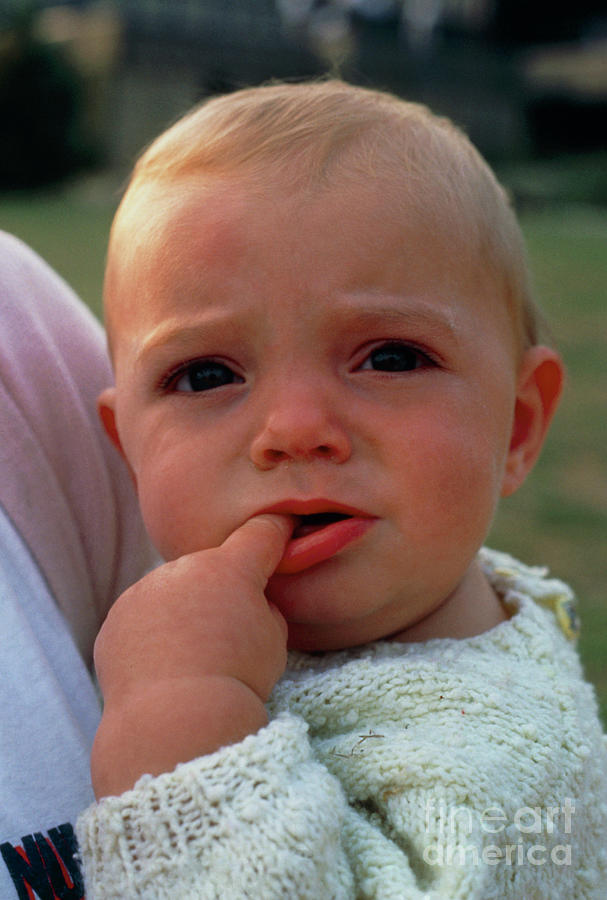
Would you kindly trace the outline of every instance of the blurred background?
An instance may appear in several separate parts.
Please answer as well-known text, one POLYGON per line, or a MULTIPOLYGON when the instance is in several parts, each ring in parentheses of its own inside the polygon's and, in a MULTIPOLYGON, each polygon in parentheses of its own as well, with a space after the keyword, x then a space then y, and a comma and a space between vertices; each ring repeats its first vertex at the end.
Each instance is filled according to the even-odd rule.
POLYGON ((56 268, 99 316, 105 246, 111 218, 132 163, 144 145, 194 103, 210 95, 275 78, 297 79, 332 73, 352 82, 387 89, 448 115, 467 131, 512 193, 526 235, 537 291, 570 372, 566 395, 542 459, 523 490, 503 504, 488 542, 533 564, 542 564, 573 585, 580 598, 583 628, 580 648, 587 674, 596 685, 607 724, 607 96, 607 8, 603 0, 555 2, 519 0, 138 0, 54 3, 0 0, 0 227, 22 237, 56 268))

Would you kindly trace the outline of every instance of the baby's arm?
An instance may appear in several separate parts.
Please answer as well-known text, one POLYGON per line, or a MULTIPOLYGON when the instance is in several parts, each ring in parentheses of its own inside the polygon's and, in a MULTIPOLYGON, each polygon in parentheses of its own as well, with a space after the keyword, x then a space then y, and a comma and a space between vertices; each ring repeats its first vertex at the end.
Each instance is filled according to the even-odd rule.
POLYGON ((266 601, 264 590, 268 579, 277 566, 293 526, 287 516, 262 515, 247 521, 218 548, 200 551, 159 567, 123 594, 111 610, 95 645, 95 662, 104 700, 104 711, 91 756, 92 779, 97 798, 118 794, 132 787, 141 775, 168 772, 178 764, 210 753, 260 730, 268 721, 264 704, 286 663, 286 625, 278 610, 266 601))
POLYGON ((286 625, 264 596, 266 581, 277 565, 292 527, 286 517, 260 516, 248 521, 217 549, 197 553, 157 569, 121 597, 104 626, 95 651, 106 706, 93 751, 92 772, 99 801, 81 816, 76 829, 83 859, 87 897, 96 900, 115 898, 238 900, 248 897, 350 900, 353 895, 352 876, 341 840, 346 803, 339 783, 313 755, 303 720, 286 714, 269 723, 264 703, 283 670, 286 658, 286 625))

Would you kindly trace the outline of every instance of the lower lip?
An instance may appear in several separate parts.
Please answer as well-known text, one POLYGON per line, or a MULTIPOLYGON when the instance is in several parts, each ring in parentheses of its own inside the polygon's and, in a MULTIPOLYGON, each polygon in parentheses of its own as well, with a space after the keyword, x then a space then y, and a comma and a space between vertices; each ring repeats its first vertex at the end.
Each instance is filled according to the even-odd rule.
POLYGON ((329 559, 346 547, 364 535, 374 523, 375 519, 355 516, 335 522, 301 537, 290 540, 286 547, 284 554, 276 570, 276 574, 295 574, 329 559))

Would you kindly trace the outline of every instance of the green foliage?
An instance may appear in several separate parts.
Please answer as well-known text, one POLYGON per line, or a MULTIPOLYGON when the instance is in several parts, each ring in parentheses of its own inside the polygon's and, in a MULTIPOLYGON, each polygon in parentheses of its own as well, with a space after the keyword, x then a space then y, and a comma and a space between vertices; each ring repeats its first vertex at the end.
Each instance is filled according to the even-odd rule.
MULTIPOLYGON (((503 168, 501 174, 519 200, 527 204, 532 204, 562 202, 586 204, 607 204, 607 153, 603 149, 586 153, 558 155, 550 159, 527 161, 503 168)), ((597 114, 597 130, 600 118, 597 114)))
POLYGON ((93 158, 92 148, 88 145, 83 126, 83 103, 80 77, 57 49, 36 39, 33 28, 33 14, 26 12, 14 18, 12 27, 4 33, 0 58, 0 121, 2 125, 2 138, 0 142, 0 189, 34 187, 55 182, 91 162, 93 158))

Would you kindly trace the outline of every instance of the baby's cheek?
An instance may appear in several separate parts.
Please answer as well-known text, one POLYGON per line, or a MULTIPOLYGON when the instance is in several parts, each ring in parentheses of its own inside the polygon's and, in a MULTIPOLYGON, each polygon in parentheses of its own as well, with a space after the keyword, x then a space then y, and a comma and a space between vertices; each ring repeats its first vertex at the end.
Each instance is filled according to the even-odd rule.
POLYGON ((423 458, 426 486, 436 508, 428 513, 448 527, 456 527, 466 530, 467 526, 475 531, 484 531, 492 517, 499 495, 501 481, 498 462, 495 455, 490 451, 490 445, 484 435, 478 436, 474 429, 469 430, 459 422, 453 422, 450 427, 436 429, 423 458))
POLYGON ((177 558, 180 554, 177 551, 178 540, 175 531, 171 534, 167 528, 170 517, 163 515, 161 508, 158 504, 148 504, 141 502, 141 510, 145 526, 151 541, 162 558, 166 561, 177 558))
POLYGON ((170 477, 170 473, 158 468, 151 472, 140 473, 138 480, 138 494, 142 516, 150 538, 163 559, 169 561, 195 549, 195 537, 199 529, 198 523, 193 520, 192 511, 196 505, 190 491, 189 497, 184 496, 180 483, 170 477))

